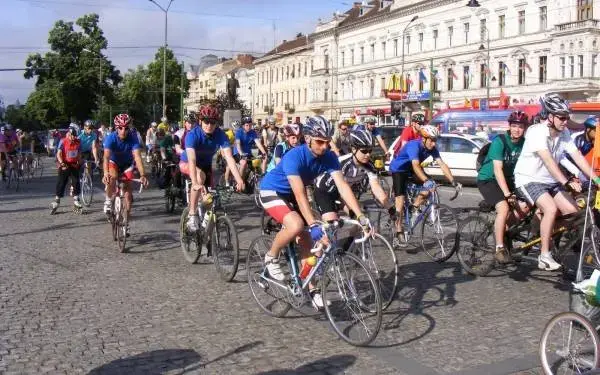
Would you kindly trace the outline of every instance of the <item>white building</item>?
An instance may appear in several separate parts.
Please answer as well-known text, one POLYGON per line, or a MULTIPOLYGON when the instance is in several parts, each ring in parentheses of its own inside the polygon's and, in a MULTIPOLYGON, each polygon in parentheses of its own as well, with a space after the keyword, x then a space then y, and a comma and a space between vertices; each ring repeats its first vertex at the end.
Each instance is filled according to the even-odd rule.
POLYGON ((309 102, 309 85, 311 70, 312 45, 308 37, 299 34, 295 40, 285 41, 264 56, 254 61, 255 69, 254 75, 255 79, 254 104, 253 112, 257 122, 262 124, 269 115, 274 115, 280 124, 293 123, 298 117, 303 123, 305 117, 313 114, 308 106, 309 102))
POLYGON ((369 113, 371 109, 386 109, 385 123, 391 123, 390 102, 385 93, 392 75, 400 76, 404 70, 404 80, 412 80, 409 97, 402 101, 408 111, 420 110, 429 106, 429 100, 416 101, 412 99, 433 97, 433 108, 438 109, 465 103, 467 98, 472 103, 488 96, 488 81, 491 106, 503 94, 518 102, 536 101, 541 94, 550 91, 563 93, 569 100, 598 100, 600 91, 598 57, 600 33, 600 24, 592 15, 600 13, 598 1, 588 0, 479 0, 481 7, 471 8, 466 6, 467 1, 439 0, 420 1, 402 0, 378 0, 354 4, 352 9, 343 14, 336 14, 330 21, 319 24, 311 38, 314 44, 313 59, 314 68, 311 78, 310 109, 334 119, 369 113))

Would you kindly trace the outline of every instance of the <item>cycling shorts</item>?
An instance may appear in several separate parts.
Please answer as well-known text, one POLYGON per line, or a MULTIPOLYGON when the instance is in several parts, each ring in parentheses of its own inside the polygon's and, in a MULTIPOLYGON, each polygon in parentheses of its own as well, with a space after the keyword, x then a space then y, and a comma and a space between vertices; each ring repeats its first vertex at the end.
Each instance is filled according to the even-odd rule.
POLYGON ((392 177, 394 196, 397 197, 402 196, 406 196, 408 183, 411 178, 411 174, 406 172, 392 172, 392 177))
MULTIPOLYGON (((207 189, 208 188, 212 186, 212 167, 210 166, 200 167, 202 166, 197 166, 197 168, 201 169, 205 175, 205 180, 204 185, 207 189)), ((188 177, 190 176, 189 166, 187 162, 181 161, 179 163, 179 169, 181 173, 188 177)))
POLYGON ((123 176, 125 180, 130 180, 134 178, 135 178, 134 171, 136 166, 132 165, 119 165, 113 161, 109 159, 109 172, 114 171, 116 172, 116 176, 120 177, 123 176))
POLYGON ((329 190, 324 187, 316 187, 313 194, 316 205, 319 212, 321 214, 333 212, 337 212, 340 208, 337 202, 341 202, 341 197, 335 185, 334 188, 329 190))
POLYGON ((529 205, 534 206, 537 201, 540 197, 546 193, 550 194, 553 197, 560 192, 564 191, 564 188, 558 183, 554 184, 534 183, 529 183, 516 189, 517 195, 525 200, 529 205))
POLYGON ((289 213, 295 211, 299 212, 296 200, 293 195, 280 194, 272 190, 260 190, 260 202, 266 213, 274 219, 277 223, 282 224, 285 216, 289 213))

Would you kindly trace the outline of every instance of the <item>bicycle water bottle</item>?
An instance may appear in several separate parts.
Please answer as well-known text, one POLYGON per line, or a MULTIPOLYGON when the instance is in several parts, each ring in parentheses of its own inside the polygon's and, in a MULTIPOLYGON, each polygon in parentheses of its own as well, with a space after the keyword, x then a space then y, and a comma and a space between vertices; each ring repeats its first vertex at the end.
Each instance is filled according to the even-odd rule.
POLYGON ((317 261, 317 257, 313 256, 312 256, 308 258, 307 258, 304 263, 301 270, 299 275, 301 279, 305 279, 309 274, 312 268, 316 265, 317 261))

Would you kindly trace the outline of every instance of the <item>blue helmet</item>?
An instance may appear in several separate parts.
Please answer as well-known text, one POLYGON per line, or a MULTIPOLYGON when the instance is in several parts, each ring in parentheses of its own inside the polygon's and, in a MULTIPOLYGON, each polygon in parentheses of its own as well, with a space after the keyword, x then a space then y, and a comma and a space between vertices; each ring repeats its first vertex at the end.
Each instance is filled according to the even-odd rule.
POLYGON ((330 123, 322 116, 314 116, 308 119, 302 130, 305 135, 307 135, 318 138, 329 139, 333 136, 333 129, 330 123))
POLYGON ((594 116, 590 116, 584 121, 583 125, 584 125, 586 129, 595 129, 597 125, 598 119, 598 117, 594 116))

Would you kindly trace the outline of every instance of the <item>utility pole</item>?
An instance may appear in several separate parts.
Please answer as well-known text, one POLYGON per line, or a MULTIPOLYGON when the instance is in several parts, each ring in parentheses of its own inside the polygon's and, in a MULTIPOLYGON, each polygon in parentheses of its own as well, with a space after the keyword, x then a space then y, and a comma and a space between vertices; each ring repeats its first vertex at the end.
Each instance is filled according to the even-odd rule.
POLYGON ((181 93, 180 98, 180 116, 181 121, 180 123, 182 127, 184 123, 183 116, 184 118, 184 78, 185 74, 184 69, 184 61, 182 61, 181 66, 181 76, 180 89, 181 93))
POLYGON ((163 97, 163 101, 162 116, 166 118, 166 52, 168 45, 167 39, 168 35, 168 11, 173 1, 174 0, 170 0, 168 5, 166 9, 160 5, 154 0, 149 0, 164 12, 165 16, 164 38, 163 55, 163 75, 162 73, 163 87, 162 91, 163 97))

